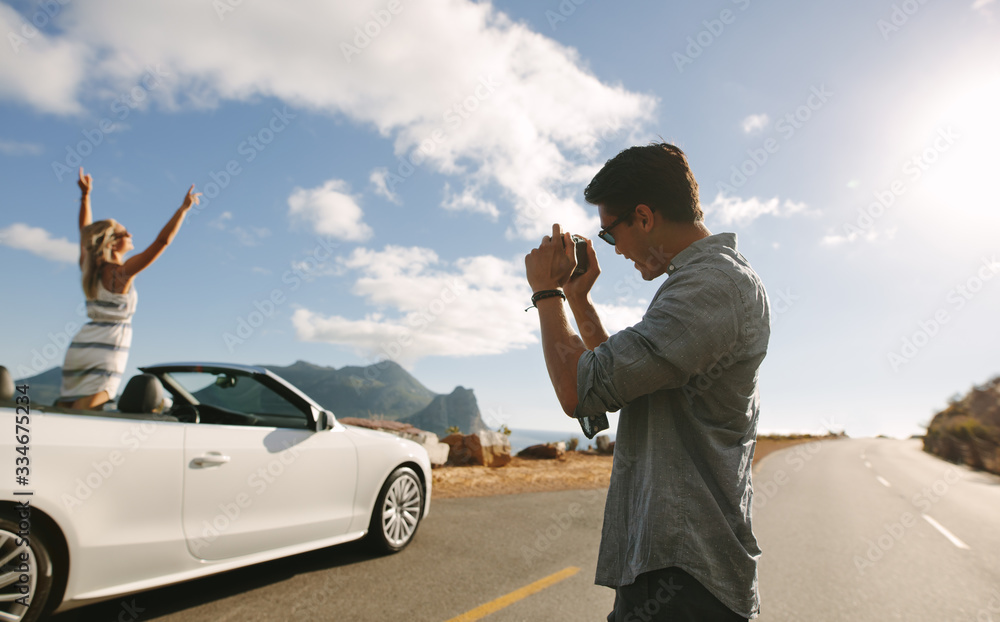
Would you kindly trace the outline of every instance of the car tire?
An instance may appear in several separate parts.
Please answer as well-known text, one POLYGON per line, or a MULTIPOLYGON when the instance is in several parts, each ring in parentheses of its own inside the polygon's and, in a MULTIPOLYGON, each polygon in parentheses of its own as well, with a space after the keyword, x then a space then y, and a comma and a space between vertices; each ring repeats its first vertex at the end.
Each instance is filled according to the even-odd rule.
MULTIPOLYGON (((4 510, 0 515, 0 559, 12 558, 0 568, 0 575, 22 571, 21 563, 28 564, 28 572, 29 584, 34 583, 30 590, 29 606, 25 607, 12 600, 0 599, 0 612, 7 615, 2 618, 25 622, 33 622, 48 614, 55 603, 50 603, 56 572, 47 534, 35 525, 30 526, 29 546, 27 551, 29 558, 27 562, 23 562, 20 558, 21 553, 15 554, 18 548, 17 542, 20 537, 19 517, 12 511, 4 510)), ((19 583, 13 583, 0 589, 0 596, 9 596, 13 594, 20 594, 19 583)))
POLYGON ((387 554, 400 551, 410 543, 415 535, 423 514, 424 490, 420 479, 414 470, 408 467, 399 467, 388 477, 379 494, 373 510, 368 533, 369 544, 378 552, 387 554))

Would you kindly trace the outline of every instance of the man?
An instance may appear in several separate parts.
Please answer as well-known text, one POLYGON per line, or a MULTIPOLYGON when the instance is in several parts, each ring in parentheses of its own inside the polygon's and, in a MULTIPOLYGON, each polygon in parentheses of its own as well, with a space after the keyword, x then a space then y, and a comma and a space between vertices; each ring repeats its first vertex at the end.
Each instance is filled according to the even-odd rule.
POLYGON ((769 339, 769 306, 763 284, 737 249, 735 233, 712 234, 704 225, 697 185, 683 152, 673 145, 659 143, 627 149, 608 162, 585 189, 585 199, 598 207, 602 228, 598 236, 632 262, 647 282, 667 274, 640 323, 609 337, 589 295, 600 272, 592 242, 587 240, 588 271, 570 280, 576 264, 571 238, 557 225, 525 259, 527 277, 539 315, 545 363, 563 411, 575 418, 595 418, 620 409, 612 475, 607 500, 595 583, 616 589, 615 607, 608 622, 667 620, 727 621, 747 619, 758 615, 757 564, 760 552, 751 528, 751 474, 759 407, 757 376, 769 339), (562 302, 566 298, 583 338, 573 332, 562 302))

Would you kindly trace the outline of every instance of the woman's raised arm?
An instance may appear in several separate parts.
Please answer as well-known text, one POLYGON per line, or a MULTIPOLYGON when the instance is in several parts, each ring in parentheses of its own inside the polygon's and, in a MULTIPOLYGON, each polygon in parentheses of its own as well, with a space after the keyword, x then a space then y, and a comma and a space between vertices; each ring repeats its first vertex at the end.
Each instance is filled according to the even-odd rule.
POLYGON ((188 191, 181 206, 174 214, 151 245, 140 253, 128 259, 123 265, 121 270, 125 278, 129 279, 148 267, 158 258, 175 237, 190 206, 198 204, 201 193, 195 193, 193 184, 188 191))

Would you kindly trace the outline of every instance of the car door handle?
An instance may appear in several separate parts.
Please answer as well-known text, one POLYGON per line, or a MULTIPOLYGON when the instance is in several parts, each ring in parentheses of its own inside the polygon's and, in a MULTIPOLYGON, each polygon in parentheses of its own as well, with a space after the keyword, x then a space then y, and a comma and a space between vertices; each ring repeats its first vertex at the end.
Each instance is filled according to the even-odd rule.
POLYGON ((203 456, 197 457, 192 460, 192 465, 197 468, 201 468, 213 466, 217 466, 228 463, 232 459, 228 456, 215 452, 211 452, 208 454, 203 456))

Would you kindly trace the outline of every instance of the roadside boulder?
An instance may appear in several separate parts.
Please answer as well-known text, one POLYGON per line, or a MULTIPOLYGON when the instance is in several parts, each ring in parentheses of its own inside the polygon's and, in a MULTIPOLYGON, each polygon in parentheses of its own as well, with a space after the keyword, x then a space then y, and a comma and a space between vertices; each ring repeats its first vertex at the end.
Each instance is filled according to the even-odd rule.
POLYGON ((353 418, 341 418, 340 423, 386 432, 417 443, 424 447, 427 452, 432 466, 443 466, 448 460, 450 446, 439 441, 436 434, 417 428, 412 425, 394 421, 353 418))
POLYGON ((533 445, 524 449, 517 454, 518 458, 541 459, 564 459, 566 450, 564 441, 563 442, 550 443, 533 445))
POLYGON ((448 465, 481 465, 491 467, 503 467, 511 461, 511 449, 508 437, 500 432, 483 431, 475 434, 466 435, 452 434, 442 439, 450 448, 449 452, 448 465))
POLYGON ((600 435, 595 438, 598 452, 604 454, 613 454, 615 442, 610 440, 610 437, 606 435, 600 435))

